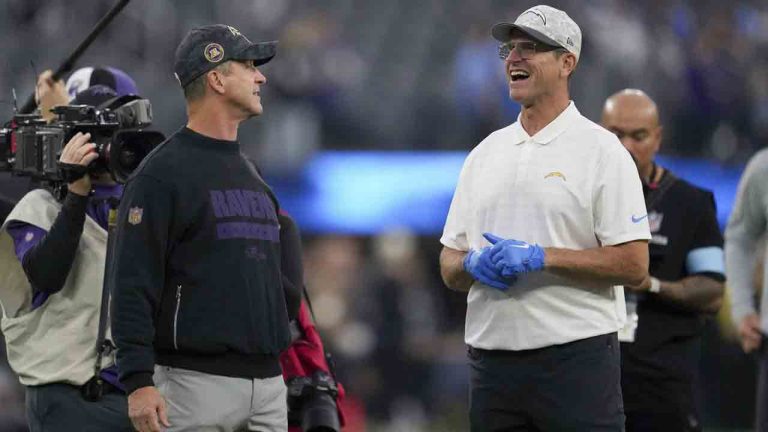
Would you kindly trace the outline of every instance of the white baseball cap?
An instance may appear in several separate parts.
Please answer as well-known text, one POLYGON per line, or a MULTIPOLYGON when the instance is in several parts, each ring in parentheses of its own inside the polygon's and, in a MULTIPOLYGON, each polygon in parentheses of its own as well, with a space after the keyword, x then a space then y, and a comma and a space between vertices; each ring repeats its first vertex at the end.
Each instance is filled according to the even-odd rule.
POLYGON ((128 74, 121 70, 113 67, 83 67, 72 73, 66 83, 66 88, 71 102, 75 98, 77 94, 93 86, 102 85, 112 89, 119 97, 128 94, 138 94, 138 90, 135 81, 128 74))
POLYGON ((580 56, 582 36, 579 26, 563 11, 546 5, 539 5, 531 8, 522 13, 512 24, 504 22, 495 24, 491 30, 492 37, 501 42, 508 42, 514 30, 518 30, 541 42, 554 46, 561 47, 574 54, 577 60, 580 56))

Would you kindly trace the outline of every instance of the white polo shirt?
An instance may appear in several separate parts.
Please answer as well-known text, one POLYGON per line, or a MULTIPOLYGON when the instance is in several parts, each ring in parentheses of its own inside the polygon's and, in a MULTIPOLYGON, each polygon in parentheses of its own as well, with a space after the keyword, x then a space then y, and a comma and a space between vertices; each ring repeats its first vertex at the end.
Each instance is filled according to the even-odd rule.
MULTIPOLYGON (((441 239, 442 245, 458 250, 478 249, 490 245, 481 235, 486 232, 543 246, 580 250, 651 238, 641 183, 636 167, 630 155, 613 134, 582 116, 572 102, 557 118, 531 138, 518 122, 489 135, 468 156, 462 169, 441 239)), ((623 326, 626 316, 622 286, 580 282, 545 272, 534 272, 522 276, 505 293, 476 281, 469 292, 465 334, 466 343, 476 348, 510 350, 524 350, 559 344, 617 331, 623 326)))

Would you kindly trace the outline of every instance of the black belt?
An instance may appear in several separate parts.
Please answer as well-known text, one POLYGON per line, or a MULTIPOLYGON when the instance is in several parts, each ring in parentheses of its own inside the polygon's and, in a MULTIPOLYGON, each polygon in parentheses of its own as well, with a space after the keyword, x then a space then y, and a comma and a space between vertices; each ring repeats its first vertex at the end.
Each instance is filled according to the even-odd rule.
POLYGON ((539 348, 513 351, 514 350, 492 350, 477 348, 467 345, 468 352, 470 356, 485 356, 498 357, 521 358, 530 357, 540 355, 545 355, 549 352, 555 352, 574 347, 581 346, 588 347, 593 346, 597 348, 611 342, 616 337, 616 333, 607 333, 609 334, 600 335, 561 344, 547 346, 539 348))

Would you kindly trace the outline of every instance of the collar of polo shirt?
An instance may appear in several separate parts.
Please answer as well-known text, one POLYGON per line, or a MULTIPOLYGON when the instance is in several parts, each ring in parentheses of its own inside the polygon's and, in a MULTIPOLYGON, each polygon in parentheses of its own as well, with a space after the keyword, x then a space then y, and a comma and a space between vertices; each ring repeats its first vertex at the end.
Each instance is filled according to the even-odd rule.
POLYGON ((513 128, 513 144, 519 145, 529 140, 542 145, 548 144, 564 132, 571 123, 580 113, 572 100, 562 113, 546 126, 532 137, 523 129, 521 121, 520 114, 513 128))

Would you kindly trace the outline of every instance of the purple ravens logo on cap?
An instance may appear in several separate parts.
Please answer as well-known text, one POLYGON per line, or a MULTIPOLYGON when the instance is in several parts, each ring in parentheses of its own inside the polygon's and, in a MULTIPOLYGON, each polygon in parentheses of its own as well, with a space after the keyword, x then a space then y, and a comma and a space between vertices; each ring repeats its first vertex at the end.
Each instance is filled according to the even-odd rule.
POLYGON ((220 44, 216 43, 210 43, 205 47, 204 52, 205 57, 209 62, 216 63, 220 62, 224 56, 224 49, 220 44))

